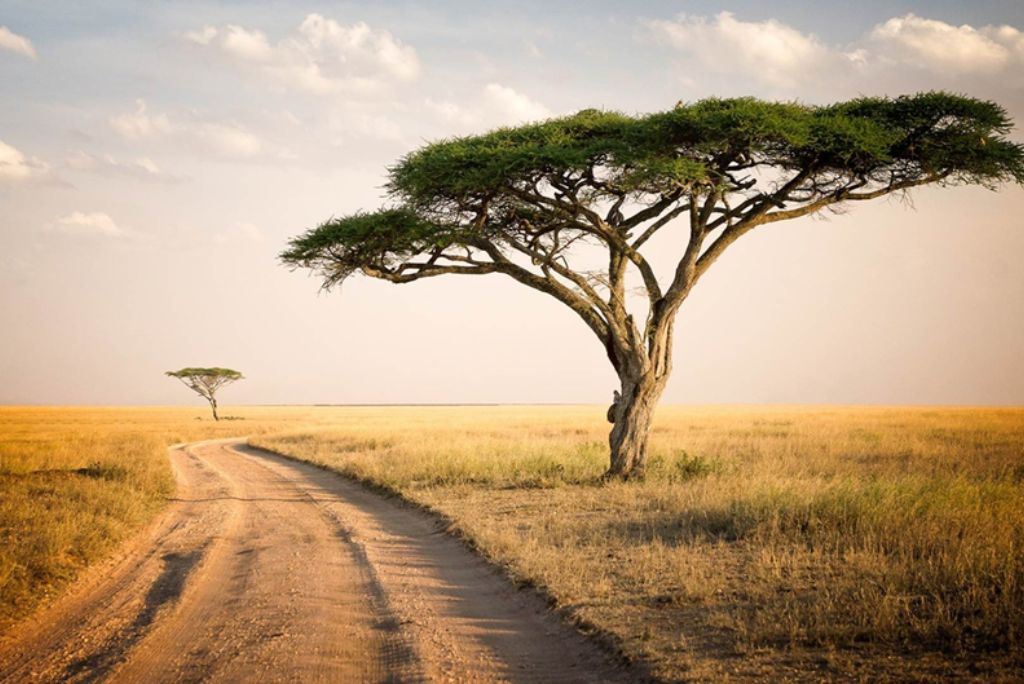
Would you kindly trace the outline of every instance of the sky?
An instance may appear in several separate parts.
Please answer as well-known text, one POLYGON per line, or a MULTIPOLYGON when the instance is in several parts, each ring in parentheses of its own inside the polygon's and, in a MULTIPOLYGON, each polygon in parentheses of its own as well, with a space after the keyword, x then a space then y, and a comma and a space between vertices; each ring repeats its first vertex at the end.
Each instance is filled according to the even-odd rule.
MULTIPOLYGON (((162 372, 186 366, 230 366, 247 379, 221 391, 221 403, 603 403, 617 384, 602 347, 580 320, 556 301, 501 276, 439 278, 403 286, 357 277, 328 294, 306 273, 288 271, 276 258, 289 238, 333 216, 379 207, 387 165, 426 142, 598 107, 638 114, 708 97, 745 95, 820 104, 863 95, 892 95, 942 89, 998 102, 1024 123, 1024 4, 1016 0, 881 2, 514 2, 175 2, 2 0, 0 15, 0 404, 192 404, 199 400, 162 372)), ((675 338, 675 370, 662 401, 669 403, 1024 404, 1024 230, 1024 189, 1008 185, 997 192, 969 187, 916 189, 909 200, 857 204, 844 214, 772 224, 746 235, 710 270, 680 311, 675 338)))

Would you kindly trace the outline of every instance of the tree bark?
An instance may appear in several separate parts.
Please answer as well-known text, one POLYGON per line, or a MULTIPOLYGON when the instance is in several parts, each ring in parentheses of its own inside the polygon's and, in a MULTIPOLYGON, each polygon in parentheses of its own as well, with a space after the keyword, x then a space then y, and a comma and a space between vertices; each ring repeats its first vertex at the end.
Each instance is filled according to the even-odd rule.
POLYGON ((641 371, 629 370, 620 373, 621 395, 617 404, 613 405, 615 420, 609 437, 610 451, 610 466, 606 476, 625 479, 644 479, 647 462, 647 446, 654 410, 666 384, 667 375, 659 377, 652 368, 641 371))
POLYGON ((215 421, 219 421, 219 417, 217 411, 217 403, 215 399, 211 397, 210 402, 213 416, 215 421))

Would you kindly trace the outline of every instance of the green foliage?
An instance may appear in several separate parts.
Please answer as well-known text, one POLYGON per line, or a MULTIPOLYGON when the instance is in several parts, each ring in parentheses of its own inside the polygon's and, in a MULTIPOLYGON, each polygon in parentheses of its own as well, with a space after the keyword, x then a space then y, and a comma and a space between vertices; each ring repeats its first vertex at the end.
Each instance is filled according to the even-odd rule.
POLYGON ((703 479, 711 475, 722 471, 722 463, 716 458, 710 458, 697 454, 692 454, 684 449, 668 453, 655 452, 649 457, 647 465, 647 476, 653 481, 662 480, 672 483, 703 479))
POLYGON ((318 227, 291 241, 289 248, 281 256, 284 261, 331 272, 327 287, 363 267, 375 263, 385 267, 438 245, 447 245, 456 242, 464 232, 457 227, 450 227, 425 221, 414 212, 405 208, 392 208, 373 213, 358 213, 342 219, 330 219, 318 227))
POLYGON ((211 367, 207 368, 195 367, 187 367, 176 371, 168 371, 164 375, 181 379, 190 379, 194 378, 211 379, 238 380, 243 378, 242 374, 238 371, 229 368, 211 367))
POLYGON ((219 419, 216 412, 215 394, 222 386, 244 378, 240 372, 231 368, 211 367, 207 368, 199 367, 188 367, 175 371, 167 371, 165 375, 179 379, 185 385, 210 402, 214 409, 214 417, 219 419))
POLYGON ((677 454, 674 462, 675 470, 675 475, 680 481, 684 481, 706 477, 720 468, 720 464, 699 455, 692 455, 683 450, 677 454))
POLYGON ((927 172, 949 172, 957 181, 990 185, 1007 181, 1024 182, 1024 146, 1003 138, 1012 128, 1012 122, 1004 109, 995 103, 939 92, 929 92, 910 97, 888 98, 860 98, 821 109, 824 115, 839 121, 870 121, 875 131, 870 136, 877 148, 866 160, 877 164, 889 160, 895 164, 912 164, 927 172))
MULTIPOLYGON (((396 198, 415 207, 432 207, 445 200, 458 201, 492 195, 521 183, 529 183, 539 177, 571 173, 583 173, 599 164, 618 171, 635 171, 644 166, 655 166, 675 156, 659 154, 651 134, 656 131, 644 121, 613 112, 585 110, 574 115, 514 128, 502 128, 484 135, 452 139, 429 145, 408 155, 392 168, 389 189, 396 198)), ((701 175, 701 167, 693 166, 690 173, 701 175)))
MULTIPOLYGON (((1024 183, 1024 146, 1004 138, 1013 126, 1004 109, 996 103, 940 92, 898 97, 864 97, 827 106, 762 101, 754 98, 706 99, 658 113, 636 116, 592 109, 546 121, 434 142, 408 154, 389 169, 388 191, 393 207, 330 220, 293 239, 280 257, 286 265, 314 269, 329 287, 358 271, 402 282, 444 271, 424 269, 399 277, 394 269, 408 260, 457 247, 480 249, 482 243, 501 249, 505 241, 523 234, 525 224, 533 237, 554 230, 587 230, 579 221, 586 212, 627 198, 635 205, 651 207, 669 198, 736 196, 738 201, 769 192, 770 179, 803 174, 806 179, 792 202, 807 204, 860 189, 881 194, 928 182, 981 184, 990 187, 1002 182, 1024 183)), ((488 270, 458 269, 472 274, 488 270)))

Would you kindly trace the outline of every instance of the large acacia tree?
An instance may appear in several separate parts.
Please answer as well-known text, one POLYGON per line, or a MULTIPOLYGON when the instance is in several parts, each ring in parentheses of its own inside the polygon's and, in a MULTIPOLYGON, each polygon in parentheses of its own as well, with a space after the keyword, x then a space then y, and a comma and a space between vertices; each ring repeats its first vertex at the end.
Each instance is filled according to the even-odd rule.
POLYGON ((292 239, 280 258, 289 266, 312 269, 329 289, 356 272, 400 284, 441 275, 501 274, 560 301, 584 321, 601 343, 620 380, 620 396, 610 411, 610 476, 643 476, 652 413, 671 373, 673 327, 677 312, 695 285, 730 245, 753 229, 925 185, 978 184, 992 188, 1005 181, 1024 182, 1024 146, 1006 139, 1012 122, 998 104, 937 92, 894 98, 862 98, 826 106, 766 102, 751 98, 707 100, 640 117, 596 110, 475 136, 442 140, 413 151, 390 169, 387 206, 379 211, 334 218, 292 239), (647 254, 654 243, 663 255, 667 244, 674 245, 674 269, 657 274, 647 254), (602 256, 597 269, 592 266, 596 249, 602 256), (631 296, 638 282, 642 296, 631 296))

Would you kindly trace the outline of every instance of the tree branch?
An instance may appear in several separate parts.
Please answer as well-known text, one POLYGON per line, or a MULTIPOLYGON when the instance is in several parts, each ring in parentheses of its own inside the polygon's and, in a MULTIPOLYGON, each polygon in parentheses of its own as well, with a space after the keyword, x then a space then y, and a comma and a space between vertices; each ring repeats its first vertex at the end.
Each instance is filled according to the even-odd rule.
POLYGON ((811 175, 812 171, 808 168, 800 171, 773 193, 763 195, 756 207, 745 213, 739 222, 729 225, 696 261, 694 267, 691 284, 701 277, 715 260, 723 253, 726 248, 747 232, 760 224, 763 217, 773 206, 778 206, 788 195, 792 191, 811 175))

